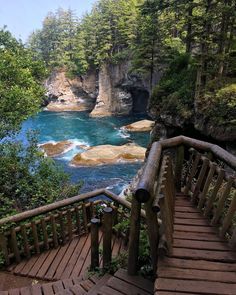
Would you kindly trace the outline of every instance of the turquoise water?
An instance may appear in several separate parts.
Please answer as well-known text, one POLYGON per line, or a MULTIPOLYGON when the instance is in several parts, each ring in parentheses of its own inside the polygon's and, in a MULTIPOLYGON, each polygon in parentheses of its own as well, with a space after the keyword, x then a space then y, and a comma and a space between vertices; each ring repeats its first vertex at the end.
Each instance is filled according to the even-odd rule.
POLYGON ((142 146, 146 147, 149 141, 149 133, 129 133, 120 129, 120 127, 145 118, 142 116, 116 117, 96 118, 90 118, 88 113, 84 112, 52 112, 44 111, 24 123, 20 135, 21 139, 26 140, 26 133, 30 130, 38 130, 39 134, 39 143, 43 143, 66 140, 71 140, 74 144, 72 149, 60 156, 55 158, 71 176, 71 181, 75 182, 83 180, 84 184, 81 192, 82 192, 104 187, 108 188, 116 193, 120 192, 124 186, 128 184, 142 164, 139 162, 131 164, 122 164, 108 165, 93 167, 73 167, 68 164, 75 154, 82 151, 77 145, 83 145, 92 146, 104 144, 121 145, 130 142, 134 142, 142 146))

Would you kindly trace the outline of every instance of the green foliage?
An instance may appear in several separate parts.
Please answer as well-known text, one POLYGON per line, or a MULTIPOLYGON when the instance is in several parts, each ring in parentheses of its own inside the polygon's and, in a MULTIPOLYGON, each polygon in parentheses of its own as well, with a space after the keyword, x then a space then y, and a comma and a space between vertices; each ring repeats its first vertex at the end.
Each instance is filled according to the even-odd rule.
POLYGON ((33 59, 31 52, 23 47, 24 46, 15 40, 9 32, 4 29, 0 30, 0 96, 1 100, 0 109, 0 139, 13 132, 18 130, 22 121, 39 110, 44 94, 44 90, 41 85, 41 81, 45 74, 45 69, 42 63, 33 59))
POLYGON ((234 79, 228 79, 227 82, 223 83, 217 80, 215 81, 210 81, 207 86, 207 90, 204 95, 201 99, 201 104, 200 109, 201 113, 211 121, 214 126, 223 126, 221 125, 230 126, 236 128, 236 84, 234 79))
POLYGON ((0 181, 0 196, 1 194, 0 218, 20 212, 47 204, 59 199, 62 199, 73 196, 79 192, 80 185, 71 185, 69 181, 69 176, 61 169, 56 165, 54 161, 49 158, 45 158, 42 152, 38 148, 36 137, 33 135, 29 135, 29 142, 27 147, 24 147, 22 143, 9 141, 0 144, 0 172, 1 176, 0 181))
POLYGON ((154 88, 151 99, 151 103, 150 107, 155 109, 155 110, 159 115, 164 114, 173 115, 177 115, 183 119, 187 120, 191 118, 193 114, 193 108, 194 96, 196 73, 196 68, 193 61, 188 54, 182 54, 177 57, 170 65, 168 69, 162 78, 159 84, 154 88))

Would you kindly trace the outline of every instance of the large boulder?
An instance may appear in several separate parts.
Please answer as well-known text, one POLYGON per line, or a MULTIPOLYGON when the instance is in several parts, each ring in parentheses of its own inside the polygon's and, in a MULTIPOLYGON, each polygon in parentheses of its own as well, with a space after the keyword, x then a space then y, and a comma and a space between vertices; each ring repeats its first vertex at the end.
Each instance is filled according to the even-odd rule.
POLYGON ((122 127, 122 129, 133 132, 147 132, 151 131, 155 124, 155 121, 147 120, 141 120, 128 125, 122 127))
POLYGON ((126 145, 119 146, 107 145, 103 145, 92 147, 88 150, 78 154, 72 159, 71 164, 77 166, 94 166, 108 164, 113 164, 119 162, 129 162, 144 161, 146 149, 140 146, 133 144, 124 144, 126 145))
POLYGON ((40 148, 44 151, 47 156, 53 157, 57 156, 66 152, 73 147, 73 143, 69 141, 61 141, 59 142, 50 142, 43 144, 40 145, 40 148))

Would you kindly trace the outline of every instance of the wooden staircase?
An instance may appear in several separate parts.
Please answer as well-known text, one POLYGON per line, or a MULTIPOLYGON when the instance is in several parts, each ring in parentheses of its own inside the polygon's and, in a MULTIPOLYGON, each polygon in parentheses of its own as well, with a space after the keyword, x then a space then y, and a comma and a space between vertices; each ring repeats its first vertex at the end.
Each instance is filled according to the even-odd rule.
POLYGON ((65 200, 0 220, 0 225, 3 229, 0 233, 0 247, 8 271, 16 275, 46 280, 50 282, 7 291, 0 291, 0 295, 48 295, 53 294, 142 295, 153 294, 158 295, 187 294, 236 295, 236 181, 235 177, 236 157, 214 145, 182 136, 153 143, 139 183, 131 203, 118 197, 107 190, 103 189, 65 200), (141 221, 145 224, 150 248, 150 256, 155 276, 155 282, 151 282, 139 276, 139 241, 141 221), (128 249, 128 270, 120 269, 113 275, 106 274, 101 277, 88 274, 89 265, 94 269, 100 266, 105 271, 111 262, 111 258, 128 249), (122 231, 115 229, 114 225, 126 219, 130 219, 130 229, 122 231), (99 257, 99 245, 102 246, 103 256, 99 257))
POLYGON ((97 275, 91 275, 90 277, 84 276, 72 279, 66 279, 48 283, 44 284, 38 284, 28 287, 14 289, 7 291, 0 291, 0 295, 66 295, 82 295, 86 294, 93 295, 116 295, 129 294, 144 295, 153 294, 153 283, 140 277, 136 276, 129 276, 125 270, 120 269, 113 276, 106 274, 100 277, 97 275))

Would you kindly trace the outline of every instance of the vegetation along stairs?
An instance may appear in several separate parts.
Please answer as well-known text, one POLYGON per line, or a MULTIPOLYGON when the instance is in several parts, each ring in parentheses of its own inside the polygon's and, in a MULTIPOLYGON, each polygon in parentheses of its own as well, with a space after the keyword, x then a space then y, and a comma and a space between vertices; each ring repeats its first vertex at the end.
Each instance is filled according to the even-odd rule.
POLYGON ((0 220, 1 234, 1 253, 5 262, 5 270, 16 275, 40 279, 47 282, 7 291, 0 291, 0 295, 21 294, 138 294, 153 294, 157 295, 178 294, 236 294, 236 184, 235 178, 236 158, 218 146, 186 137, 181 136, 153 143, 146 160, 143 172, 132 199, 131 203, 104 189, 98 190, 25 212, 0 220), (140 266, 140 231, 142 225, 149 240, 150 253, 154 278, 151 282, 138 274, 140 266), (123 255, 127 265, 127 270, 120 267, 111 271, 112 258, 123 255), (125 220, 129 220, 129 226, 125 228, 118 226, 125 220), (98 273, 97 269, 104 269, 98 273))

